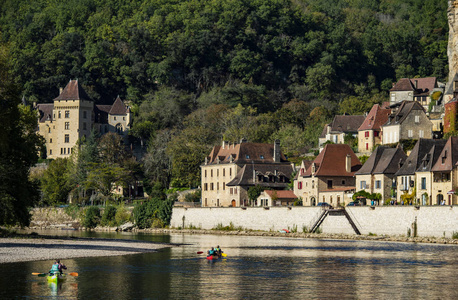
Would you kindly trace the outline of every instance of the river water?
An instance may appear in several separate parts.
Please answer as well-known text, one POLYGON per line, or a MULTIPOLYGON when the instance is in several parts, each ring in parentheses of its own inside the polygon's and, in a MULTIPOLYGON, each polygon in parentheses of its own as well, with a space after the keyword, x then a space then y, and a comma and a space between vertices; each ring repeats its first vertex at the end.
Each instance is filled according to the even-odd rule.
POLYGON ((113 257, 68 259, 64 260, 69 272, 78 272, 80 277, 70 277, 60 285, 48 283, 45 278, 31 276, 31 272, 46 272, 53 261, 42 261, 4 264, 0 265, 0 299, 47 299, 223 299, 458 299, 458 246, 386 242, 319 239, 295 239, 291 238, 205 235, 188 235, 120 234, 64 232, 60 234, 133 239, 186 244, 182 246, 160 250, 156 253, 139 254, 113 257), (203 254, 196 254, 219 244, 228 258, 214 262, 207 261, 203 254))

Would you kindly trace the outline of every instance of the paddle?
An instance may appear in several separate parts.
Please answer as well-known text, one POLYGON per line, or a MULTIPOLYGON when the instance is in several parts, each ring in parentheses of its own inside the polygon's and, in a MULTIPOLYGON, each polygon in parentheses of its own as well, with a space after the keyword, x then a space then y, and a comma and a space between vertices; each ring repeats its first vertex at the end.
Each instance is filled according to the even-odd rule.
MULTIPOLYGON (((39 277, 43 277, 48 275, 48 273, 34 273, 36 272, 32 273, 32 275, 37 275, 39 277)), ((76 272, 69 272, 71 273, 67 273, 70 275, 76 277, 77 277, 80 275, 76 272)))
POLYGON ((197 254, 201 254, 205 252, 202 251, 198 251, 197 254))

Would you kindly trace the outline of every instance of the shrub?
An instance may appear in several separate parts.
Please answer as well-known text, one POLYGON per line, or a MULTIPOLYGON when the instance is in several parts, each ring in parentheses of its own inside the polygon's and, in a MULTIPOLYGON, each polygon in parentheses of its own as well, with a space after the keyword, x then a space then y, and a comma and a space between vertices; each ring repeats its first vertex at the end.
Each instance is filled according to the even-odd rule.
POLYGON ((455 230, 452 234, 452 239, 458 239, 458 232, 455 232, 455 230))
POLYGON ((98 207, 94 206, 89 206, 85 211, 85 215, 82 222, 82 225, 87 228, 94 228, 99 224, 100 220, 100 210, 98 207))
POLYGON ((131 217, 131 215, 127 209, 121 204, 116 211, 115 220, 116 225, 120 225, 130 221, 131 217))
POLYGON ((113 206, 107 206, 104 211, 101 221, 101 225, 104 226, 114 226, 116 222, 115 220, 115 216, 117 212, 117 209, 113 206))
POLYGON ((80 211, 80 207, 76 206, 78 205, 71 204, 70 205, 64 208, 64 212, 68 215, 73 219, 77 219, 79 215, 80 211))

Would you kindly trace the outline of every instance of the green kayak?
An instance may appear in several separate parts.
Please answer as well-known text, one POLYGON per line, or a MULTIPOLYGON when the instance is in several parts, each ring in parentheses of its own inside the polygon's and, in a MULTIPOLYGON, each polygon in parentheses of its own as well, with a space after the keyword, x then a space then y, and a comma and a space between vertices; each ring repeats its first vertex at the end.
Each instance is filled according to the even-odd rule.
POLYGON ((66 280, 66 274, 56 274, 52 275, 48 275, 47 277, 47 281, 50 282, 62 282, 66 280))

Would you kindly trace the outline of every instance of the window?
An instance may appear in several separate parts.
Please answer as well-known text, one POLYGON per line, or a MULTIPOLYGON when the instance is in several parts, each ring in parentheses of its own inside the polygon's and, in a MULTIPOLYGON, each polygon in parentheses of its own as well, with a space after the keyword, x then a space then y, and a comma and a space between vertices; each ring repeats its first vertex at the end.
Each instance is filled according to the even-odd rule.
POLYGON ((87 117, 87 111, 83 111, 83 118, 86 119, 87 117))
POLYGON ((223 178, 225 175, 225 169, 223 168, 222 172, 223 170, 223 178))
POLYGON ((262 155, 260 155, 260 159, 264 159, 264 156, 262 155))
POLYGON ((65 134, 64 141, 65 139, 65 143, 69 143, 69 134, 65 134))
POLYGON ((114 120, 116 120, 116 116, 114 116, 114 120))
POLYGON ((65 118, 69 118, 70 117, 69 113, 71 112, 67 110, 65 112, 65 118))
POLYGON ((65 122, 65 126, 64 124, 65 130, 69 130, 69 125, 70 123, 69 122, 65 122))
POLYGON ((247 154, 246 157, 246 159, 250 159, 250 155, 247 154))
POLYGON ((123 117, 124 122, 125 121, 125 117, 123 117))
POLYGON ((217 177, 219 177, 219 169, 217 169, 217 177))
POLYGON ((342 185, 345 185, 346 183, 345 179, 344 181, 343 179, 341 182, 342 185))
POLYGON ((61 111, 58 111, 58 118, 61 118, 61 111))
POLYGON ((52 148, 49 152, 50 155, 52 155, 52 148))
POLYGON ((369 136, 369 131, 365 131, 365 137, 368 138, 369 136))
POLYGON ((298 189, 302 189, 302 182, 298 182, 298 189))
POLYGON ((381 187, 381 181, 380 180, 376 180, 375 183, 375 187, 376 189, 380 189, 381 187))
POLYGON ((234 194, 237 194, 237 188, 234 188, 234 194))
POLYGON ((214 188, 214 184, 212 183, 210 183, 210 190, 213 190, 214 188))
POLYGON ((416 124, 420 123, 420 116, 415 116, 415 123, 418 123, 416 124))
POLYGON ((204 176, 206 179, 207 175, 207 170, 205 170, 204 172, 204 176))
POLYGON ((87 130, 86 124, 87 123, 83 122, 83 130, 87 130))
POLYGON ((225 182, 223 182, 223 190, 225 190, 225 182))
POLYGON ((48 133, 51 133, 51 128, 48 128, 48 133))
POLYGON ((218 181, 216 185, 217 189, 218 191, 219 189, 219 183, 218 181))
POLYGON ((51 137, 49 143, 52 143, 52 139, 51 137))
POLYGON ((314 181, 312 179, 312 190, 314 187, 314 181))
POLYGON ((370 149, 369 148, 369 144, 367 142, 366 144, 366 150, 370 149))
POLYGON ((374 131, 374 137, 378 137, 379 136, 379 132, 378 131, 374 131))
POLYGON ((419 130, 419 137, 422 138, 424 137, 424 131, 423 130, 419 130))
POLYGON ((365 181, 361 181, 360 184, 360 189, 366 189, 366 182, 365 181))
POLYGON ((210 177, 213 177, 213 169, 211 169, 210 173, 210 177))
POLYGON ((207 191, 208 189, 208 185, 206 182, 204 185, 204 191, 207 191))
POLYGON ((411 138, 413 137, 413 130, 408 130, 408 137, 411 138))
POLYGON ((333 187, 333 181, 331 180, 327 180, 327 187, 328 189, 332 189, 333 187))
POLYGON ((233 188, 230 188, 230 195, 234 194, 233 193, 233 188))
POLYGON ((232 174, 232 169, 230 167, 229 171, 229 175, 231 178, 232 174))
POLYGON ((63 153, 63 148, 61 148, 61 156, 63 153))
POLYGON ((119 122, 116 126, 116 131, 119 135, 120 134, 123 132, 123 128, 121 124, 119 122))
POLYGON ((421 189, 425 190, 426 188, 426 177, 422 177, 421 180, 421 189))

